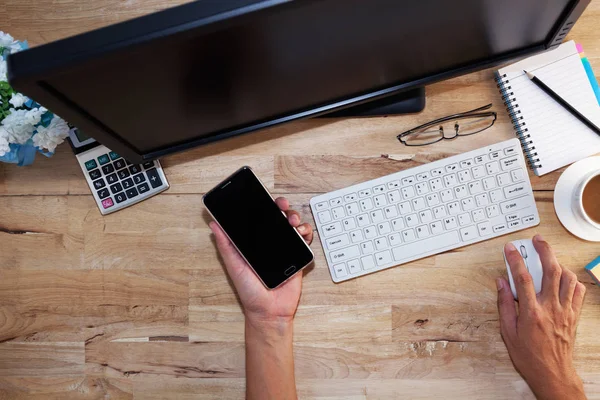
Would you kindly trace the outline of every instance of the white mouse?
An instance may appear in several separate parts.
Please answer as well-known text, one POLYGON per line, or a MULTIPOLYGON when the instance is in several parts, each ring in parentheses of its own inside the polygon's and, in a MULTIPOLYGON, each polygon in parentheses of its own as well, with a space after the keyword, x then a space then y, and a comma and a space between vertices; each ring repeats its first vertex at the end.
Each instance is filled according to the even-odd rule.
MULTIPOLYGON (((542 286, 542 281, 543 271, 540 258, 533 244, 531 239, 514 240, 512 243, 517 249, 520 252, 526 266, 533 279, 534 286, 536 294, 541 292, 542 286)), ((506 259, 506 256, 503 250, 504 258, 508 274, 510 285, 514 298, 518 299, 516 290, 510 267, 506 259)))

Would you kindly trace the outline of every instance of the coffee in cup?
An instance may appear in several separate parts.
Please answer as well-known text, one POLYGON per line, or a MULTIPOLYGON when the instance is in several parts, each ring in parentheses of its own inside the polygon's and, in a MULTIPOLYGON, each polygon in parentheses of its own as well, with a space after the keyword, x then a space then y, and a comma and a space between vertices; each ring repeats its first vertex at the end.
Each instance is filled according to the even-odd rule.
POLYGON ((580 215, 584 219, 593 226, 600 229, 600 170, 599 170, 588 173, 577 187, 573 204, 576 213, 580 215))

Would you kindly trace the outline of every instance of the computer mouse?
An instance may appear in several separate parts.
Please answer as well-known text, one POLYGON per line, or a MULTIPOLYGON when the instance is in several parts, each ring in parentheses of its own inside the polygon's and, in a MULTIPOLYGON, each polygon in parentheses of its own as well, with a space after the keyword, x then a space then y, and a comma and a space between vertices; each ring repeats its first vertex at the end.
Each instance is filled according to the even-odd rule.
MULTIPOLYGON (((543 271, 541 261, 531 239, 524 239, 511 242, 522 255, 525 265, 532 277, 536 294, 541 292, 543 271)), ((517 301, 518 297, 510 267, 506 259, 506 256, 503 250, 504 258, 508 274, 510 286, 514 297, 517 301)))

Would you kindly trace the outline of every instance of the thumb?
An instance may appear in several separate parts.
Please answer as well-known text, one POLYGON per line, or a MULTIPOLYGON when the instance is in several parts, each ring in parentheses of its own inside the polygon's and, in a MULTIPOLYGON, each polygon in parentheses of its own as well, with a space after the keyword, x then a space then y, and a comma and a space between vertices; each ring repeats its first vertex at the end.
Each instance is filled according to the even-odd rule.
POLYGON ((501 333, 505 341, 510 340, 516 336, 517 316, 514 297, 507 281, 503 278, 497 278, 496 282, 498 293, 498 299, 497 303, 498 307, 501 333))

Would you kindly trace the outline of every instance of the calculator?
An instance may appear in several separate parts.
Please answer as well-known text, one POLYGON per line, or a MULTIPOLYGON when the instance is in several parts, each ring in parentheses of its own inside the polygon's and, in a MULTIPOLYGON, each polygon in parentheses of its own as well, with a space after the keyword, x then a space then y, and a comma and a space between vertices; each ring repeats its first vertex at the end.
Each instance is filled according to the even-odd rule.
POLYGON ((72 128, 69 133, 69 141, 86 179, 101 214, 106 215, 130 206, 166 190, 170 187, 158 160, 150 161, 140 164, 133 164, 87 135, 77 128, 72 128))

